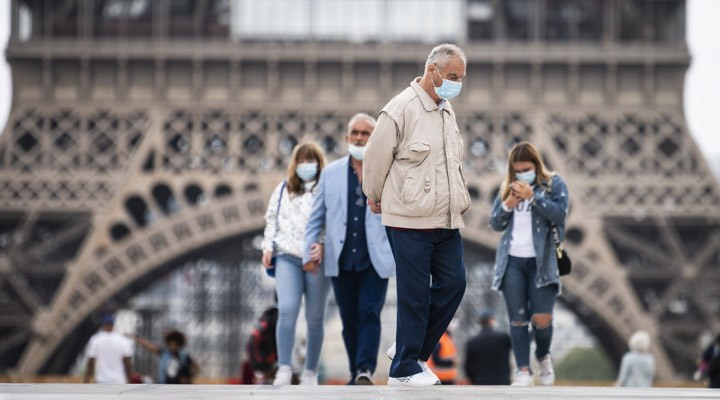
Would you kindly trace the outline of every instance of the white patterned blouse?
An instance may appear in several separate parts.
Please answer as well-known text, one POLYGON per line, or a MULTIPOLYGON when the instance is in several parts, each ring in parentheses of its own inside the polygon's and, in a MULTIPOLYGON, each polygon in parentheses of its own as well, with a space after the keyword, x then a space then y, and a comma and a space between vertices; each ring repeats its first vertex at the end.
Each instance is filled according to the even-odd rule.
POLYGON ((301 258, 303 254, 305 231, 312 208, 316 190, 309 191, 308 189, 314 187, 315 181, 306 183, 306 192, 301 195, 290 195, 286 187, 283 192, 279 213, 279 218, 276 218, 279 197, 282 186, 282 182, 277 186, 271 195, 265 215, 266 225, 264 232, 264 238, 261 246, 263 251, 273 251, 272 242, 276 243, 278 252, 301 258))

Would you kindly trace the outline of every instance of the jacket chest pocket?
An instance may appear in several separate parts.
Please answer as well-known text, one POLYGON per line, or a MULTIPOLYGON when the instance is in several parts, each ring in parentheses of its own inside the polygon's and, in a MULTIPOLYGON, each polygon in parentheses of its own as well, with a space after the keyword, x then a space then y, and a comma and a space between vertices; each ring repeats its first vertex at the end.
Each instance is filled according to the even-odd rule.
POLYGON ((405 216, 418 217, 431 215, 435 205, 435 171, 432 154, 432 147, 428 142, 418 141, 407 145, 396 157, 397 163, 403 167, 399 169, 403 176, 398 176, 399 190, 398 195, 400 201, 398 213, 405 216))

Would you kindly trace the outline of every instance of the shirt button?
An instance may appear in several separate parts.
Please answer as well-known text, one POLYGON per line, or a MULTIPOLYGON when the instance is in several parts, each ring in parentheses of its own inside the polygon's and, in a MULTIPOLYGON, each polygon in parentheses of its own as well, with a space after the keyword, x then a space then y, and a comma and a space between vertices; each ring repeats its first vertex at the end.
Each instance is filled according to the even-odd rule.
POLYGON ((356 216, 355 218, 354 216, 354 221, 358 221, 359 218, 356 216))
POLYGON ((356 251, 356 249, 352 249, 352 252, 355 253, 356 251))
POLYGON ((357 233, 353 233, 353 237, 357 237, 357 233))

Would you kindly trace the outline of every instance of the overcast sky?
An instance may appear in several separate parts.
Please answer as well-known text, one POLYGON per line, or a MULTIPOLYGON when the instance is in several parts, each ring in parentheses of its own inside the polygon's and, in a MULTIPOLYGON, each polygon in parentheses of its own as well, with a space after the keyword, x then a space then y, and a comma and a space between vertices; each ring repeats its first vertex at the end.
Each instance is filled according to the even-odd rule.
MULTIPOLYGON (((686 77, 685 94, 685 111, 689 129, 707 158, 720 170, 720 0, 688 0, 687 16, 688 20, 687 39, 692 57, 691 66, 686 77)), ((4 54, 9 34, 9 21, 10 1, 0 0, 0 45, 3 55, 0 59, 0 127, 4 128, 11 102, 11 81, 10 72, 4 54)))

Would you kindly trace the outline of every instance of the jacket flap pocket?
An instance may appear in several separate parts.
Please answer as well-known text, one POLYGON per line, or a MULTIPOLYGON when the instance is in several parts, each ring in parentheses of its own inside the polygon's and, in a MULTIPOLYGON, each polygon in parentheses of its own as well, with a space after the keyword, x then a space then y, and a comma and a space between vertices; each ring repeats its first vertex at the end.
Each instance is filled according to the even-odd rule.
POLYGON ((408 145, 407 148, 410 152, 423 153, 430 151, 430 145, 424 142, 416 142, 408 145))

